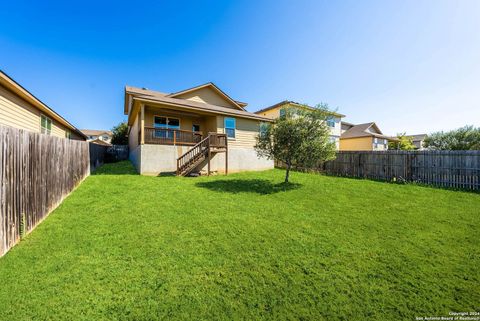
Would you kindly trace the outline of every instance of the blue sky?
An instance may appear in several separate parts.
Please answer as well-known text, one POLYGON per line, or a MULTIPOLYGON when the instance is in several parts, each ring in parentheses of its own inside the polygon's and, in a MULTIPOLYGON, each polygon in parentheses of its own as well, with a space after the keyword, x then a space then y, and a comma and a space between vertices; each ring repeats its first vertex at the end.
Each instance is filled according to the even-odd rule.
POLYGON ((234 98, 249 103, 248 110, 255 111, 285 99, 312 104, 325 102, 347 116, 344 120, 356 123, 375 121, 386 134, 405 132, 412 134, 452 129, 468 124, 480 126, 480 1, 473 0, 431 1, 154 1, 91 1, 20 1, 5 2, 0 13, 0 68, 79 128, 107 129, 123 120, 123 89, 126 84, 170 93, 210 81, 215 83, 234 98))

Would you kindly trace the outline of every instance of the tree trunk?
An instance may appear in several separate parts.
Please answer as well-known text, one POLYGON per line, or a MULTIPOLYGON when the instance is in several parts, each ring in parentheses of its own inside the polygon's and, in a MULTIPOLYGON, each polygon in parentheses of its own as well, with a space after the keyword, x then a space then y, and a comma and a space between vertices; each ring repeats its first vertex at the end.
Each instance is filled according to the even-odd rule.
POLYGON ((289 174, 291 166, 291 163, 289 162, 287 162, 286 174, 285 179, 285 183, 289 183, 289 174))

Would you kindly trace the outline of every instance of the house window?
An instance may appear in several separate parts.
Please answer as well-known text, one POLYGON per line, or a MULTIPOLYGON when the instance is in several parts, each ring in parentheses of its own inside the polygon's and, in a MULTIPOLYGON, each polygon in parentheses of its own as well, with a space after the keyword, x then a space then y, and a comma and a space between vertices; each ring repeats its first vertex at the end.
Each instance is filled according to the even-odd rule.
POLYGON ((44 115, 41 115, 41 133, 49 135, 51 134, 52 120, 44 115))
POLYGON ((192 131, 197 132, 201 131, 200 130, 200 125, 196 124, 193 124, 192 129, 192 131))
POLYGON ((236 121, 235 118, 225 118, 224 121, 225 133, 226 133, 228 138, 235 138, 236 125, 236 121))
MULTIPOLYGON (((178 118, 174 118, 159 116, 154 116, 154 127, 157 129, 180 129, 180 121, 178 118)), ((169 138, 173 139, 173 133, 172 131, 162 130, 155 130, 155 137, 164 138, 169 138)))
POLYGON ((326 121, 328 126, 333 128, 334 126, 335 128, 335 118, 331 116, 330 116, 328 117, 327 117, 326 121))
POLYGON ((286 113, 285 108, 284 110, 283 108, 279 110, 279 112, 280 118, 285 117, 286 113))
POLYGON ((268 133, 268 126, 270 125, 264 122, 261 122, 259 126, 259 136, 261 137, 265 137, 268 133))
POLYGON ((71 139, 71 131, 67 129, 66 131, 65 129, 65 138, 70 139, 71 139))
POLYGON ((109 138, 109 136, 105 135, 101 137, 104 139, 102 140, 107 141, 109 138))

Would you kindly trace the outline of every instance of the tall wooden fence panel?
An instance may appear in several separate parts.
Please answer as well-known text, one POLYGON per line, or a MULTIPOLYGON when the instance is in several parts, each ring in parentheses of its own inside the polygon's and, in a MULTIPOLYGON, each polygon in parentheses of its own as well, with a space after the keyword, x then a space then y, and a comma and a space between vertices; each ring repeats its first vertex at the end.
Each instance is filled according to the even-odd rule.
POLYGON ((101 145, 93 143, 89 143, 90 167, 90 171, 93 172, 97 168, 105 163, 109 163, 116 162, 123 160, 128 160, 129 154, 129 150, 127 145, 115 145, 109 146, 101 145))
POLYGON ((395 180, 435 185, 436 186, 476 190, 480 190, 480 151, 385 151, 381 152, 363 151, 342 151, 337 153, 336 159, 325 163, 323 169, 328 174, 342 176, 386 180, 395 180))
POLYGON ((89 143, 89 154, 90 168, 90 172, 92 172, 98 167, 104 164, 105 162, 105 157, 108 147, 106 146, 93 143, 89 143))
POLYGON ((0 257, 19 240, 21 235, 30 231, 74 189, 89 173, 89 146, 86 142, 71 140, 49 136, 8 127, 0 126, 0 257))

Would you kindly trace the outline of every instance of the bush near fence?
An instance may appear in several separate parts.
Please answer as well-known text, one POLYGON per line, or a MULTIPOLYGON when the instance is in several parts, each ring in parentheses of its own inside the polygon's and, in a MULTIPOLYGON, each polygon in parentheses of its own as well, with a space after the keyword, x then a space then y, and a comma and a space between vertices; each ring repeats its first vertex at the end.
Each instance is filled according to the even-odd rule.
POLYGON ((97 167, 104 163, 106 159, 116 161, 128 158, 128 146, 117 146, 113 148, 92 144, 82 141, 71 140, 40 134, 0 125, 0 256, 7 252, 25 234, 32 230, 85 178, 97 167))

